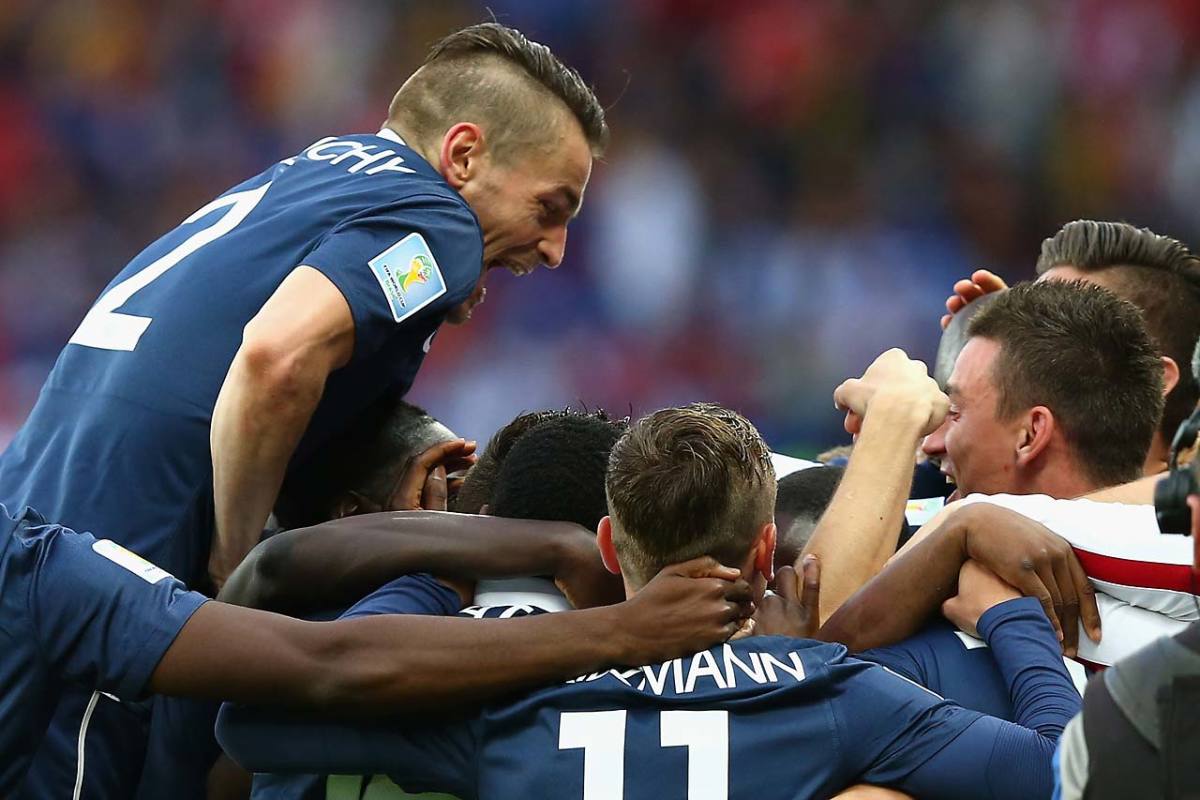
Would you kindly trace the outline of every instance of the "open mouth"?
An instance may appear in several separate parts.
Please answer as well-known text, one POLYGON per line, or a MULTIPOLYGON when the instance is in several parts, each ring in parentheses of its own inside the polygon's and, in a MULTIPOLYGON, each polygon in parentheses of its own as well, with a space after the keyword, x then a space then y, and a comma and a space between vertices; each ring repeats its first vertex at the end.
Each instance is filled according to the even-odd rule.
POLYGON ((953 491, 947 496, 946 501, 948 503, 952 502, 961 498, 961 493, 957 486, 957 485, 954 475, 946 470, 943 465, 942 474, 947 484, 955 487, 953 491))
POLYGON ((514 275, 519 277, 527 275, 536 269, 536 265, 525 265, 515 261, 503 260, 498 260, 488 264, 488 269, 499 268, 497 267, 506 269, 514 275))

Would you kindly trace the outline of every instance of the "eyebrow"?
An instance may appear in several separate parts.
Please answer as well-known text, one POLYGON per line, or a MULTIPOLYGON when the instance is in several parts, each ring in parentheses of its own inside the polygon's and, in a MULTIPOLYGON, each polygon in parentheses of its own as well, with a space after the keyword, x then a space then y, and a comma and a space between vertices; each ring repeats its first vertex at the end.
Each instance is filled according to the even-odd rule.
POLYGON ((945 393, 949 396, 950 395, 961 395, 961 392, 959 388, 956 384, 948 382, 945 389, 945 393))

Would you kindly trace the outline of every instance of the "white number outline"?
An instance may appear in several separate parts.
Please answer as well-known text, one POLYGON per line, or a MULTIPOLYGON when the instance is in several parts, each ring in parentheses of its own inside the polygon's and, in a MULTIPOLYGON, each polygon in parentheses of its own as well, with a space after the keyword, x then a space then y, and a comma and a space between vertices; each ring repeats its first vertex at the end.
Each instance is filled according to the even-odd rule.
MULTIPOLYGON (((688 800, 727 800, 729 751, 728 712, 719 710, 687 711, 660 711, 660 743, 662 747, 686 747, 688 751, 688 800)), ((626 710, 610 711, 566 712, 560 713, 559 750, 584 749, 583 800, 623 800, 626 710)))
POLYGON ((216 199, 199 209, 184 220, 183 224, 191 223, 221 208, 229 207, 228 211, 211 225, 194 233, 177 246, 138 272, 114 286, 96 301, 69 340, 69 344, 116 351, 133 351, 154 318, 120 313, 116 311, 134 295, 194 252, 236 228, 251 212, 262 199, 272 183, 268 182, 260 187, 230 194, 216 199))

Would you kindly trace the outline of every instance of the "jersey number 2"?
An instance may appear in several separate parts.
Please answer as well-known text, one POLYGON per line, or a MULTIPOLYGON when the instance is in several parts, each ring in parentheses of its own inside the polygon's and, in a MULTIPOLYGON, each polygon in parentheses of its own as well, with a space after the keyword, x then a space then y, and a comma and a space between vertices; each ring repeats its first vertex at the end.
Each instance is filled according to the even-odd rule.
POLYGON ((194 233, 177 246, 138 272, 115 285, 94 303, 68 343, 106 350, 133 351, 145 331, 152 322, 152 318, 119 313, 115 310, 125 304, 136 293, 161 276, 189 255, 232 230, 244 220, 261 200, 270 186, 269 182, 260 187, 222 196, 207 204, 185 219, 183 224, 194 222, 221 208, 228 207, 228 211, 212 224, 194 233))
MULTIPOLYGON (((688 747, 687 800, 728 800, 728 711, 704 711, 664 711, 660 713, 661 747, 688 747)), ((560 715, 559 750, 584 749, 583 800, 622 800, 624 795, 624 769, 626 710, 589 712, 565 712, 560 715)))

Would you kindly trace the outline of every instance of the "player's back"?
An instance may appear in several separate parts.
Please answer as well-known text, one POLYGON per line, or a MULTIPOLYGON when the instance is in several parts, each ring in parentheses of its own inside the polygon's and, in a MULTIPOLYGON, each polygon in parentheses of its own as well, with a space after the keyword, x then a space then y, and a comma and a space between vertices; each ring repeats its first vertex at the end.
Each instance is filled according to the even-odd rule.
MULTIPOLYGON (((878 768, 922 718, 938 716, 950 704, 874 665, 847 658, 841 645, 776 637, 761 637, 731 643, 659 665, 600 673, 533 693, 518 702, 485 712, 479 724, 478 797, 622 798, 640 800, 664 797, 781 799, 829 796, 857 780, 870 767, 878 768), (862 724, 870 719, 880 723, 882 714, 891 724, 862 724)), ((921 743, 908 741, 909 753, 898 761, 919 765, 921 743)), ((928 737, 930 755, 946 743, 946 734, 928 737)))
POLYGON ((204 563, 208 542, 172 536, 173 532, 211 529, 211 467, 207 434, 215 401, 247 324, 292 270, 304 263, 322 271, 345 295, 355 320, 355 359, 331 377, 298 457, 344 419, 346 408, 359 408, 389 386, 407 388, 445 311, 440 302, 464 298, 478 278, 481 248, 475 215, 432 167, 404 145, 383 136, 359 135, 324 139, 216 198, 140 253, 111 282, 62 351, 30 417, 0 460, 0 501, 33 505, 49 518, 79 529, 101 530, 187 579, 204 563), (393 277, 392 265, 368 263, 407 233, 418 233, 438 259, 431 279, 404 292, 382 285, 393 277))

